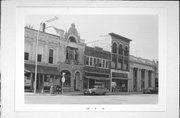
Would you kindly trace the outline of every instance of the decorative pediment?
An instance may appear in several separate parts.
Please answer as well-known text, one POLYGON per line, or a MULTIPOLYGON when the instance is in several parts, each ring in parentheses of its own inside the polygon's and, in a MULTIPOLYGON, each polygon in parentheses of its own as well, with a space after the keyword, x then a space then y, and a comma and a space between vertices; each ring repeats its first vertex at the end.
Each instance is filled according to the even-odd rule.
POLYGON ((71 25, 71 26, 66 34, 65 33, 65 38, 69 41, 71 42, 78 43, 80 42, 80 37, 74 23, 72 24, 71 25))

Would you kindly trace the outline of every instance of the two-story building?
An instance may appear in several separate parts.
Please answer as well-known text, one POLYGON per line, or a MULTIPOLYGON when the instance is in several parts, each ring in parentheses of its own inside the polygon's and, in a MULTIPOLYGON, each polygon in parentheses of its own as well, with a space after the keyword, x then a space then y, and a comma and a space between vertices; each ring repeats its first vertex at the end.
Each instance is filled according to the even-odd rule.
POLYGON ((110 61, 111 57, 110 52, 106 51, 105 52, 102 48, 96 47, 90 47, 86 46, 85 48, 84 57, 85 60, 84 65, 84 89, 90 88, 94 86, 96 84, 100 83, 106 88, 110 90, 111 79, 110 74, 110 61))
MULTIPOLYGON (((53 85, 61 85, 61 83, 62 73, 65 72, 65 77, 66 79, 63 86, 64 86, 64 91, 71 91, 78 90, 82 89, 82 74, 82 70, 84 63, 84 58, 83 54, 85 49, 85 44, 83 40, 81 40, 77 30, 74 24, 72 24, 68 31, 61 35, 60 36, 51 34, 41 31, 39 33, 38 43, 37 60, 37 83, 36 81, 37 90, 45 89, 50 86, 53 85)), ((25 50, 24 54, 25 62, 25 87, 30 89, 34 89, 35 73, 35 67, 36 49, 37 45, 36 44, 38 31, 33 29, 27 28, 26 26, 25 31, 25 50)))

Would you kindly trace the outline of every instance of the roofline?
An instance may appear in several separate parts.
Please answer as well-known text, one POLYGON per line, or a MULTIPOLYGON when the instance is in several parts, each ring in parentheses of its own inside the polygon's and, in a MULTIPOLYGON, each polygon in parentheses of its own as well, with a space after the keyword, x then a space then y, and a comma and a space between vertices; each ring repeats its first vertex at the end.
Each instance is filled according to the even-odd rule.
MULTIPOLYGON (((87 46, 85 46, 85 49, 88 48, 94 51, 98 51, 103 52, 109 54, 111 54, 111 52, 107 51, 102 48, 102 50, 96 50, 95 47, 87 46)), ((100 46, 99 48, 101 48, 100 46)))
MULTIPOLYGON (((52 34, 45 32, 39 31, 40 33, 42 33, 53 36, 59 38, 60 36, 52 34)), ((24 27, 25 29, 32 30, 38 32, 38 31, 38 30, 29 28, 28 27, 24 27)))
POLYGON ((124 37, 118 34, 111 32, 113 33, 109 33, 109 35, 120 38, 129 42, 132 41, 131 39, 124 37))

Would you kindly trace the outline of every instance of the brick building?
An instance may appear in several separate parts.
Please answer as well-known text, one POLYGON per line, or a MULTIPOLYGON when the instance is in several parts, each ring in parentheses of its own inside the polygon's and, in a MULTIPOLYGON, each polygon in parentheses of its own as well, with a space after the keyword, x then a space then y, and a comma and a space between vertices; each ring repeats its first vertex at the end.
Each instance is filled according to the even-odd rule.
POLYGON ((128 91, 128 82, 130 78, 129 75, 129 56, 130 42, 131 40, 129 39, 114 33, 110 33, 107 35, 105 35, 101 37, 102 39, 93 42, 88 44, 88 45, 93 46, 97 46, 101 47, 105 50, 111 53, 111 61, 110 65, 111 75, 111 82, 115 83, 116 84, 114 87, 110 87, 112 88, 112 91, 128 91))
POLYGON ((88 45, 85 49, 85 53, 84 54, 85 58, 84 69, 84 89, 93 87, 95 84, 100 83, 106 88, 110 90, 111 77, 110 76, 110 52, 105 51, 101 48, 97 47, 88 47, 88 45))

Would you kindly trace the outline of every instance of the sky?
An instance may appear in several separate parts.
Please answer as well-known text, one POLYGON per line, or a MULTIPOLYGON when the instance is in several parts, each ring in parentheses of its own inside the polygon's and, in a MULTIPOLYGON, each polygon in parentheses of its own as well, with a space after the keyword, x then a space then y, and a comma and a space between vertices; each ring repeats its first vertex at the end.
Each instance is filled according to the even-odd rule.
MULTIPOLYGON (((96 40, 98 40, 101 35, 106 35, 109 33, 113 32, 130 39, 132 40, 130 43, 130 54, 135 56, 140 57, 145 59, 154 60, 158 59, 158 16, 156 15, 57 15, 55 16, 59 18, 58 19, 54 21, 47 24, 45 25, 49 26, 53 25, 58 28, 67 31, 70 27, 72 23, 75 23, 77 29, 80 35, 81 39, 85 39, 85 42, 90 42, 96 40)), ((40 23, 49 19, 54 18, 54 16, 48 15, 41 16, 39 15, 30 15, 25 17, 25 25, 32 25, 34 29, 39 29, 40 23)), ((47 29, 45 30, 50 33, 55 34, 51 28, 47 29)))

